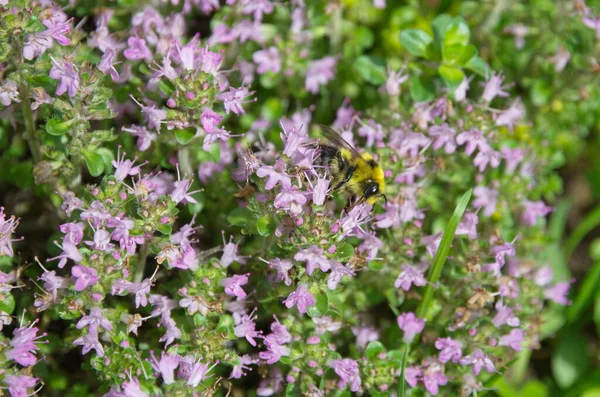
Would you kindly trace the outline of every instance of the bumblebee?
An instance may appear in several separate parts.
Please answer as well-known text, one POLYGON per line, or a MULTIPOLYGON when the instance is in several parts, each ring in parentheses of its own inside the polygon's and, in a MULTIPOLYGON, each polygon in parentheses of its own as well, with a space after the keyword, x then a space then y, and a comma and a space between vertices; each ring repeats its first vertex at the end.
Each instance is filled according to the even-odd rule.
POLYGON ((327 167, 331 176, 330 183, 333 191, 341 190, 349 195, 348 207, 353 200, 358 205, 366 202, 373 206, 381 198, 388 202, 383 192, 385 188, 384 174, 382 169, 370 154, 366 153, 361 154, 330 127, 319 125, 328 144, 318 144, 318 152, 314 162, 318 166, 327 167))

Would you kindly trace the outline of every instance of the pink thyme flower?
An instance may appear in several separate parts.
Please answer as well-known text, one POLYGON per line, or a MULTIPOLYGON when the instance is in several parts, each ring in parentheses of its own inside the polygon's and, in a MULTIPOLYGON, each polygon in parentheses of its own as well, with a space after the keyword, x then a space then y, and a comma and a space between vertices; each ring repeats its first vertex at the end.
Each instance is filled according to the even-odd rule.
POLYGON ((222 236, 224 245, 223 248, 223 253, 220 262, 221 266, 225 267, 229 267, 232 263, 237 262, 241 264, 246 264, 246 257, 238 255, 238 248, 239 244, 232 243, 233 237, 234 236, 230 236, 229 242, 226 242, 225 237, 223 231, 222 236))
POLYGON ((331 267, 331 261, 324 256, 324 251, 314 245, 307 249, 304 249, 295 254, 294 260, 299 261, 306 261, 306 271, 308 275, 311 275, 317 267, 323 272, 327 272, 331 267))
MULTIPOLYGON (((404 374, 404 378, 408 385, 412 387, 416 387, 423 374, 423 370, 421 368, 412 366, 410 367, 406 367, 405 370, 404 374)), ((399 375, 400 373, 400 369, 398 374, 399 375)))
POLYGON ((500 300, 495 306, 497 313, 491 322, 495 325, 493 326, 499 327, 502 325, 506 324, 513 327, 516 327, 520 325, 520 321, 518 317, 513 314, 512 310, 509 306, 505 306, 500 300))
POLYGON ((187 203, 191 203, 196 204, 197 202, 192 195, 198 193, 202 191, 202 188, 194 191, 189 192, 193 180, 187 178, 181 179, 178 167, 177 172, 178 176, 178 180, 173 183, 173 190, 170 195, 171 199, 177 204, 181 202, 187 203))
POLYGON ((458 226, 455 235, 467 235, 469 239, 473 240, 477 238, 478 233, 477 232, 477 226, 479 219, 477 213, 472 212, 470 211, 466 211, 461 221, 458 226))
POLYGON ((147 296, 150 292, 151 287, 153 283, 153 275, 151 278, 143 280, 142 282, 136 283, 125 280, 120 279, 113 282, 111 288, 111 295, 122 295, 125 293, 135 293, 135 299, 136 309, 140 306, 146 306, 148 303, 148 298, 147 296))
POLYGON ((281 72, 281 62, 279 52, 276 47, 270 47, 267 49, 256 51, 253 55, 253 60, 258 66, 256 70, 258 74, 263 74, 268 72, 277 73, 281 72))
POLYGON ((289 275, 289 272, 294 266, 292 262, 288 260, 283 259, 275 258, 268 261, 262 260, 269 265, 269 269, 276 271, 276 281, 280 282, 283 281, 286 286, 291 285, 292 281, 289 275))
POLYGON ((311 293, 307 290, 306 286, 302 284, 303 285, 298 286, 296 290, 289 295, 283 302, 288 308, 295 306, 297 306, 299 313, 305 314, 308 307, 311 307, 315 305, 315 299, 311 293))
POLYGON ((354 276, 355 274, 353 270, 351 269, 349 265, 345 266, 338 262, 332 260, 331 265, 331 272, 328 277, 327 287, 331 290, 335 290, 338 284, 341 280, 343 276, 347 275, 348 276, 354 276))
POLYGON ((518 352, 522 351, 522 345, 523 341, 524 333, 521 329, 512 329, 510 333, 501 337, 498 346, 507 346, 518 352))
POLYGON ((35 387, 39 380, 39 378, 37 378, 25 375, 9 375, 7 374, 4 378, 4 383, 8 386, 8 390, 11 396, 12 397, 25 397, 30 396, 36 394, 36 392, 32 393, 29 393, 28 389, 31 389, 35 387))
POLYGON ((264 341, 266 348, 267 346, 267 351, 263 351, 259 353, 259 357, 263 360, 265 360, 267 364, 272 365, 279 361, 281 357, 289 356, 290 350, 288 347, 278 343, 276 341, 274 338, 268 338, 264 341))
POLYGON ((17 84, 14 80, 6 80, 0 87, 0 102, 5 107, 9 106, 12 102, 16 103, 20 103, 21 101, 19 97, 19 93, 18 89, 17 84))
POLYGON ((245 114, 245 112, 242 106, 246 97, 252 94, 246 87, 241 87, 237 89, 233 87, 229 87, 229 91, 220 93, 215 99, 222 101, 225 108, 226 114, 230 114, 231 111, 237 115, 245 114))
POLYGON ((176 323, 174 319, 169 316, 165 316, 161 316, 160 324, 166 328, 166 332, 159 340, 159 342, 165 342, 165 347, 173 343, 175 339, 180 339, 182 335, 182 331, 178 328, 176 323))
POLYGON ((184 379, 189 386, 196 387, 205 379, 208 378, 207 373, 212 369, 218 364, 216 363, 209 367, 208 364, 201 363, 199 359, 191 356, 186 356, 181 359, 179 366, 179 370, 176 377, 184 379))
POLYGON ((281 209, 287 212, 294 217, 295 217, 302 213, 303 206, 307 203, 307 199, 304 193, 300 191, 294 186, 293 187, 283 190, 277 195, 274 201, 274 208, 281 209))
POLYGON ((501 86, 504 80, 504 76, 497 74, 493 72, 489 80, 484 84, 484 91, 482 95, 482 99, 486 102, 491 102, 496 96, 503 97, 507 97, 510 95, 506 92, 502 90, 506 88, 506 86, 501 86))
POLYGON ((136 100, 134 96, 130 94, 130 98, 141 108, 144 119, 150 129, 155 129, 158 134, 160 134, 161 125, 167 116, 167 111, 163 109, 156 108, 156 105, 147 106, 143 105, 136 100))
POLYGON ((126 397, 149 397, 149 395, 141 390, 139 381, 135 378, 131 378, 129 381, 125 381, 122 385, 123 389, 123 395, 126 397))
POLYGON ((122 130, 131 134, 132 136, 137 138, 137 148, 142 152, 147 150, 150 146, 152 142, 157 139, 157 134, 150 131, 145 127, 141 126, 133 125, 129 127, 122 127, 122 130))
POLYGON ((239 364, 234 366, 232 370, 229 379, 239 379, 247 374, 243 371, 252 371, 251 367, 249 365, 257 364, 258 360, 253 359, 250 355, 246 354, 239 357, 239 364))
POLYGON ((456 139, 457 144, 462 146, 462 145, 466 144, 465 153, 470 156, 477 148, 481 151, 487 149, 489 146, 486 139, 483 134, 481 130, 474 128, 468 131, 465 131, 459 134, 456 139))
POLYGON ((495 151, 489 147, 487 147, 484 149, 479 151, 475 157, 473 161, 474 166, 476 166, 479 170, 479 172, 483 172, 489 164, 493 168, 497 168, 500 163, 501 157, 500 153, 495 151))
POLYGON ((472 75, 470 78, 465 77, 459 86, 455 89, 454 94, 454 98, 457 102, 461 102, 465 100, 467 95, 467 91, 468 91, 470 87, 470 83, 473 77, 472 75))
POLYGON ((401 272, 397 278, 394 284, 395 288, 401 288, 405 291, 409 291, 412 285, 419 286, 423 286, 427 284, 427 281, 423 275, 425 269, 418 268, 407 264, 403 264, 401 272))
POLYGON ((457 146, 455 140, 456 131, 445 123, 441 125, 433 125, 429 128, 428 133, 431 136, 436 138, 432 146, 435 151, 443 147, 445 152, 449 154, 454 152, 457 146))
POLYGON ((222 282, 226 294, 237 297, 241 299, 245 298, 247 293, 243 290, 241 286, 248 283, 248 276, 250 275, 249 273, 245 275, 233 275, 232 277, 223 279, 222 282))
POLYGON ((38 343, 45 343, 44 341, 40 342, 39 339, 45 337, 45 333, 37 337, 38 328, 33 326, 37 323, 37 320, 28 326, 21 326, 13 331, 13 337, 10 342, 10 349, 5 351, 6 359, 13 360, 20 365, 26 367, 34 365, 38 361, 34 353, 39 350, 38 343))
POLYGON ((117 52, 111 48, 107 48, 100 60, 97 66, 100 71, 104 74, 110 76, 113 82, 117 82, 119 79, 119 74, 114 65, 116 64, 114 60, 117 54, 117 52))
POLYGON ((544 294, 545 298, 553 301, 561 305, 567 305, 571 303, 568 299, 568 295, 570 287, 570 282, 560 282, 550 287, 545 287, 544 294))
POLYGON ((89 315, 84 316, 80 319, 76 325, 76 329, 81 329, 85 327, 89 327, 89 329, 98 329, 99 326, 109 331, 113 329, 112 323, 107 319, 105 318, 101 309, 97 307, 92 307, 90 311, 89 315))
POLYGON ((96 270, 92 268, 81 265, 75 265, 71 270, 72 275, 75 279, 75 283, 74 287, 76 291, 81 291, 85 289, 90 286, 94 285, 98 281, 98 276, 96 270))
POLYGON ((67 92, 69 97, 75 96, 80 87, 80 79, 78 71, 73 63, 65 58, 61 60, 57 61, 52 58, 52 67, 49 73, 49 77, 59 81, 55 94, 55 95, 59 96, 67 92))
POLYGON ((128 175, 131 176, 138 175, 140 171, 140 167, 147 163, 145 162, 134 167, 135 161, 137 160, 137 156, 133 161, 131 160, 125 160, 126 153, 124 151, 121 156, 119 147, 118 149, 117 160, 113 160, 112 164, 115 168, 114 177, 119 181, 123 181, 128 175))
POLYGON ((383 141, 385 134, 383 130, 383 126, 373 120, 370 120, 366 123, 359 119, 357 120, 361 125, 357 131, 358 135, 366 139, 366 146, 370 147, 383 141))
POLYGON ((501 150, 502 157, 504 158, 506 164, 505 171, 508 175, 513 174, 517 167, 523 160, 525 157, 525 151, 521 148, 516 148, 512 149, 508 147, 503 147, 501 150))
POLYGON ((318 93, 319 89, 319 86, 326 84, 335 77, 335 68, 337 61, 337 57, 326 57, 321 59, 310 62, 306 71, 306 81, 305 86, 306 90, 314 94, 318 93))
POLYGON ((442 363, 446 363, 451 360, 454 364, 458 362, 462 356, 462 347, 463 347, 461 342, 448 337, 449 338, 438 338, 435 343, 435 347, 440 351, 438 359, 442 363))
POLYGON ((69 284, 68 280, 63 277, 57 276, 55 271, 46 271, 38 278, 44 282, 44 289, 50 293, 53 301, 56 301, 58 294, 58 290, 68 288, 69 284))
POLYGON ((489 357, 485 355, 481 349, 475 349, 470 355, 463 357, 460 361, 461 365, 473 365, 473 373, 478 376, 482 368, 487 372, 491 373, 496 371, 493 361, 489 357))
POLYGON ((352 327, 351 329, 353 333, 356 337, 356 344, 360 349, 364 349, 368 344, 368 343, 379 340, 380 335, 378 331, 374 327, 370 326, 360 326, 358 327, 352 327))
POLYGON ((159 373, 162 379, 164 384, 171 384, 175 382, 175 370, 179 365, 181 359, 180 355, 162 352, 161 353, 161 357, 159 361, 151 350, 151 364, 154 370, 159 373))
POLYGON ((255 321, 257 317, 255 314, 256 308, 253 312, 248 315, 242 315, 239 323, 235 326, 234 330, 234 334, 239 338, 245 338, 253 346, 257 345, 255 338, 259 338, 262 337, 262 332, 256 330, 256 326, 255 321))
POLYGON ((483 215, 487 216, 491 216, 496 210, 498 195, 499 197, 499 192, 495 189, 482 186, 476 186, 473 191, 474 199, 472 204, 476 208, 483 208, 483 215))
POLYGON ((281 184, 283 189, 289 189, 292 187, 291 183, 291 179, 289 175, 285 172, 285 165, 283 161, 279 160, 272 166, 268 166, 264 165, 256 170, 256 174, 261 178, 267 177, 267 180, 265 184, 265 190, 272 190, 277 184, 281 184))
POLYGON ((546 216, 553 211, 553 208, 547 206, 541 201, 533 201, 525 200, 523 203, 524 208, 520 218, 522 222, 526 225, 530 226, 534 226, 537 222, 538 218, 542 218, 546 216))
POLYGON ((333 368, 336 373, 340 378, 340 381, 338 385, 340 388, 344 388, 348 384, 350 384, 350 391, 356 392, 360 389, 361 385, 360 373, 358 365, 356 361, 349 359, 339 359, 337 360, 332 360, 329 364, 330 367, 333 368))
POLYGON ((93 349, 94 349, 98 357, 104 357, 105 352, 103 347, 98 339, 98 332, 97 328, 93 328, 89 327, 87 335, 80 337, 73 341, 73 345, 78 346, 82 346, 82 354, 86 354, 93 349))
POLYGON ((135 36, 130 36, 127 41, 128 47, 123 53, 126 59, 135 61, 136 60, 143 60, 141 59, 149 60, 152 58, 152 54, 146 44, 146 40, 142 38, 135 36))
POLYGON ((204 129, 208 134, 213 133, 216 128, 223 118, 223 116, 221 116, 209 108, 204 108, 204 109, 200 117, 201 122, 204 129))
POLYGON ((422 381, 426 389, 431 395, 436 396, 439 391, 439 386, 445 386, 448 382, 448 377, 444 373, 444 367, 437 363, 433 363, 424 369, 423 372, 422 381))
POLYGON ((19 219, 12 216, 7 219, 4 211, 4 207, 0 207, 0 257, 6 255, 12 257, 14 254, 12 247, 12 242, 19 241, 22 239, 12 239, 11 236, 15 231, 19 224, 19 219))
POLYGON ((509 108, 500 113, 496 119, 495 124, 498 126, 505 126, 512 131, 514 124, 518 122, 525 114, 525 108, 521 101, 518 99, 513 102, 509 108))
POLYGON ((425 320, 419 318, 412 312, 402 313, 402 314, 398 316, 397 320, 399 328, 404 332, 403 340, 408 343, 412 342, 412 341, 417 334, 421 333, 425 326, 425 320))
POLYGON ((403 74, 404 70, 396 71, 388 70, 388 77, 384 86, 381 87, 381 90, 386 92, 389 96, 396 96, 400 94, 400 88, 401 84, 408 80, 409 76, 408 74, 403 74))

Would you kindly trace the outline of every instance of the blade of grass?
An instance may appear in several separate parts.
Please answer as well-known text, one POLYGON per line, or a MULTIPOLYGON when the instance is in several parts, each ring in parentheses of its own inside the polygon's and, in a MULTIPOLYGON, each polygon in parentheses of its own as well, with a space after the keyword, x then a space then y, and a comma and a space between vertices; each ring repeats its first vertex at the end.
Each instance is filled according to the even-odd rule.
POLYGON ((567 310, 567 322, 570 323, 577 321, 580 316, 593 301, 595 292, 597 291, 600 280, 600 262, 596 262, 587 274, 571 306, 567 310))
POLYGON ((457 228, 467 207, 472 193, 472 188, 462 196, 457 205, 452 216, 445 228, 440 244, 434 257, 433 262, 428 277, 428 283, 421 303, 417 311, 418 317, 425 318, 428 312, 432 302, 435 286, 440 276, 450 250, 451 245, 457 228))
POLYGON ((549 225, 549 231, 552 241, 559 242, 563 239, 567 219, 571 204, 570 199, 563 199, 556 205, 555 209, 550 218, 549 225))
POLYGON ((402 360, 401 367, 401 371, 398 388, 398 397, 405 397, 405 370, 407 363, 408 356, 410 349, 410 344, 406 344, 406 346, 402 360))
POLYGON ((568 237, 564 245, 563 255, 567 262, 575 249, 586 236, 592 230, 600 225, 600 205, 594 208, 591 212, 589 212, 568 237))

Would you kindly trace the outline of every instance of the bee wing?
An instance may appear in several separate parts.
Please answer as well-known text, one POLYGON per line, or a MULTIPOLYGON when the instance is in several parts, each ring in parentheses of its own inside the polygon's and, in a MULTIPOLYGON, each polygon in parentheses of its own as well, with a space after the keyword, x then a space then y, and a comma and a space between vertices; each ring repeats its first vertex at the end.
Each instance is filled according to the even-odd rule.
POLYGON ((352 155, 362 160, 361 154, 351 145, 347 141, 342 138, 340 134, 331 128, 322 124, 318 124, 322 131, 325 138, 337 147, 341 147, 346 149, 352 153, 352 155))

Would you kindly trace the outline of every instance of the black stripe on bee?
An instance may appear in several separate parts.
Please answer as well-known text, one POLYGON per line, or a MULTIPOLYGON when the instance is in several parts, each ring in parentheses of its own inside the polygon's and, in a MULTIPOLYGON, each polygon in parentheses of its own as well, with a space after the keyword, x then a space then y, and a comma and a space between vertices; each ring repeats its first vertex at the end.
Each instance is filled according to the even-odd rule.
POLYGON ((318 145, 318 154, 314 162, 316 165, 323 166, 330 166, 334 159, 341 159, 340 153, 338 149, 332 146, 324 145, 318 145))
POLYGON ((372 169, 376 168, 378 165, 376 161, 372 159, 367 162, 367 163, 372 169))

